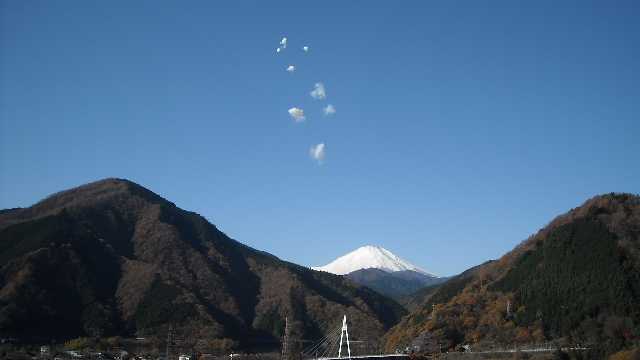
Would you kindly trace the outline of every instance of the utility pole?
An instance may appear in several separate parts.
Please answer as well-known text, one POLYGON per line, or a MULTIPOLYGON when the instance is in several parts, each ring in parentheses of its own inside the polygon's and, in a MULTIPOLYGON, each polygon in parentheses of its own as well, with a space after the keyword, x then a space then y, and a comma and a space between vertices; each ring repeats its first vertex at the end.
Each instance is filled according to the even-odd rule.
POLYGON ((338 358, 341 358, 341 354, 343 341, 343 335, 346 335, 346 340, 348 352, 348 357, 351 358, 350 346, 348 333, 347 320, 346 315, 344 315, 343 320, 343 322, 341 332, 339 350, 338 354, 338 358))

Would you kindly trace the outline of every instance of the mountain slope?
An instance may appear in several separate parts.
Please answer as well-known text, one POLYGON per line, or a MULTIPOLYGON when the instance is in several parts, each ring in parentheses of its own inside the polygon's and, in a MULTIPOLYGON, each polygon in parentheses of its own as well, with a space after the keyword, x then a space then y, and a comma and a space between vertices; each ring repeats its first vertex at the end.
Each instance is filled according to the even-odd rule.
POLYGON ((476 271, 486 265, 492 262, 491 260, 481 265, 476 266, 469 269, 458 275, 446 278, 441 278, 443 281, 432 285, 428 285, 408 295, 402 297, 398 299, 403 306, 410 311, 414 311, 422 307, 428 307, 434 304, 444 302, 456 294, 460 288, 465 286, 468 280, 472 278, 476 271))
POLYGON ((446 278, 428 276, 411 270, 407 270, 391 272, 373 268, 357 270, 346 275, 347 278, 357 283, 368 287, 382 294, 398 300, 403 297, 411 294, 427 286, 440 284, 446 280, 446 278))
POLYGON ((497 261, 481 265, 463 277, 454 277, 426 297, 426 301, 389 332, 386 337, 388 350, 410 344, 428 349, 432 341, 451 348, 467 343, 479 350, 484 347, 538 343, 555 338, 568 343, 590 344, 592 348, 607 351, 631 345, 640 338, 640 197, 627 194, 608 194, 591 199, 581 206, 557 218, 546 227, 497 261))
POLYGON ((23 337, 63 338, 90 335, 164 334, 170 323, 191 339, 230 338, 244 342, 276 340, 283 331, 284 317, 288 316, 294 337, 318 338, 329 326, 334 326, 345 312, 354 326, 354 337, 377 339, 404 314, 398 304, 362 287, 356 286, 339 276, 313 271, 281 260, 232 240, 198 214, 182 210, 149 190, 127 180, 106 179, 53 195, 31 207, 0 212, 0 334, 23 337))

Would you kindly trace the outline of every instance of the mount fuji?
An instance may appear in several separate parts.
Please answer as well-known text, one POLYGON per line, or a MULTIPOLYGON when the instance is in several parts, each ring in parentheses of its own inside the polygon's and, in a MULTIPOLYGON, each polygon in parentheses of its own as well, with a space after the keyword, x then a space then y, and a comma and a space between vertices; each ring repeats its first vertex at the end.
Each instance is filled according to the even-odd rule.
POLYGON ((355 282, 368 287, 384 295, 399 299, 427 286, 438 284, 446 280, 446 278, 437 276, 403 259, 386 249, 379 246, 368 245, 359 248, 347 254, 340 257, 324 266, 314 267, 312 269, 345 276, 355 282))

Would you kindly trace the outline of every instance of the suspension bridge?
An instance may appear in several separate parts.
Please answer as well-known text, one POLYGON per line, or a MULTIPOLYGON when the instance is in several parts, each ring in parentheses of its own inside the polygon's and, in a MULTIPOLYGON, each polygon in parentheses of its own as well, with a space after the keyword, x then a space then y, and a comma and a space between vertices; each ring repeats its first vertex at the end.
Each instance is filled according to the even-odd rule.
MULTIPOLYGON (((409 355, 403 354, 358 354, 352 353, 352 344, 358 344, 365 341, 351 340, 349 338, 348 325, 346 315, 344 315, 341 326, 335 328, 331 330, 322 338, 301 351, 301 359, 333 360, 344 359, 365 359, 388 360, 398 360, 407 359, 409 355)), ((288 322, 286 320, 285 331, 282 348, 282 360, 286 360, 290 359, 289 335, 288 322)))

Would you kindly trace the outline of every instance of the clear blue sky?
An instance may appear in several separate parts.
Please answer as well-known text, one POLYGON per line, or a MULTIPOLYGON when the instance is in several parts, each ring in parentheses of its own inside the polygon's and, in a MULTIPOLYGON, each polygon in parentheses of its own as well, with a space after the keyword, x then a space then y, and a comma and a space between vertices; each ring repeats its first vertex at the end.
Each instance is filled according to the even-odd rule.
POLYGON ((201 213, 233 238, 303 265, 320 265, 363 244, 378 244, 433 272, 447 276, 504 253, 559 214, 602 192, 640 192, 640 1, 489 1, 290 1, 14 1, 0 0, 0 208, 27 206, 53 192, 105 177, 124 177, 144 185, 186 209, 201 213), (326 143, 326 158, 321 166, 309 158, 309 146, 326 143), (328 100, 314 101, 308 94, 317 81, 325 83, 328 100), (308 120, 296 124, 286 112, 292 106, 304 107, 308 120), (320 108, 330 102, 338 109, 334 117, 322 117, 320 108), (290 38, 287 50, 277 56, 275 50, 282 35, 290 38), (284 70, 289 62, 299 67, 293 75, 284 70), (311 51, 304 57, 300 46, 309 44, 311 51))

